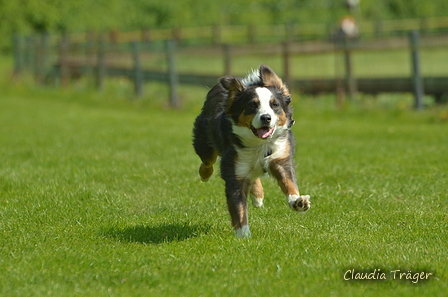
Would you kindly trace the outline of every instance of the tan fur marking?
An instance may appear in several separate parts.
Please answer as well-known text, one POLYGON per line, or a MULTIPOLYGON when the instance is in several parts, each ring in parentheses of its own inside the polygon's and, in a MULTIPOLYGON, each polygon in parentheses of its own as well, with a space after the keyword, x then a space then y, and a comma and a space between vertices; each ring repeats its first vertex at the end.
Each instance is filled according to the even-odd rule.
POLYGON ((229 91, 229 95, 226 103, 226 112, 229 112, 229 108, 232 106, 234 99, 234 95, 235 95, 233 91, 229 91))
POLYGON ((210 178, 214 171, 213 166, 207 166, 202 163, 199 169, 199 173, 203 181, 207 181, 210 178))
MULTIPOLYGON (((279 186, 285 195, 300 195, 297 186, 293 180, 285 174, 283 167, 274 165, 274 167, 271 167, 276 178, 279 186)), ((273 163, 280 164, 284 162, 285 162, 286 157, 284 158, 279 158, 274 160, 273 163)), ((288 152, 289 151, 289 147, 284 151, 288 152)))
POLYGON ((300 195, 294 182, 288 178, 284 178, 284 179, 278 181, 278 183, 285 195, 300 195))
POLYGON ((213 166, 217 159, 218 155, 218 151, 214 150, 212 156, 211 154, 211 158, 207 160, 206 159, 202 159, 204 165, 208 167, 213 166))
POLYGON ((278 116, 278 126, 283 126, 287 124, 287 118, 286 114, 282 109, 282 113, 279 115, 278 116))
POLYGON ((261 74, 263 74, 262 79, 263 77, 263 82, 265 86, 270 86, 275 87, 282 91, 282 93, 286 96, 290 96, 290 94, 287 88, 281 79, 271 70, 269 71, 265 71, 261 74))
POLYGON ((254 182, 253 184, 250 192, 257 198, 264 198, 264 193, 260 178, 257 178, 254 182))
POLYGON ((203 160, 203 162, 200 166, 199 171, 200 176, 203 181, 208 181, 209 177, 210 178, 214 171, 213 166, 216 161, 218 156, 218 152, 215 150, 210 160, 203 160))
POLYGON ((244 111, 239 117, 238 120, 237 126, 239 126, 246 127, 250 129, 252 124, 252 121, 254 117, 254 115, 246 115, 244 111))
POLYGON ((247 225, 247 221, 246 210, 247 206, 239 205, 238 208, 238 213, 239 221, 235 224, 234 228, 237 229, 241 228, 243 225, 247 225))

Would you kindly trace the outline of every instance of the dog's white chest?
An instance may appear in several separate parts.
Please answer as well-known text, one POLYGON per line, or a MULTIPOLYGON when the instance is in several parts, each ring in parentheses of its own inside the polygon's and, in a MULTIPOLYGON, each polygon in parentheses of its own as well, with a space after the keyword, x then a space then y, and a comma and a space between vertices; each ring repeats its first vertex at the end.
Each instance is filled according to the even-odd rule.
POLYGON ((268 143, 251 147, 239 148, 237 150, 238 155, 235 166, 235 172, 238 179, 251 179, 253 180, 269 172, 269 163, 273 160, 281 157, 286 154, 287 144, 287 138, 281 138, 272 143, 268 143))
POLYGON ((238 149, 238 154, 237 161, 235 165, 235 171, 237 178, 241 179, 245 179, 247 178, 251 179, 255 179, 260 176, 267 172, 269 163, 270 156, 269 158, 270 153, 268 148, 260 147, 253 148, 238 149))

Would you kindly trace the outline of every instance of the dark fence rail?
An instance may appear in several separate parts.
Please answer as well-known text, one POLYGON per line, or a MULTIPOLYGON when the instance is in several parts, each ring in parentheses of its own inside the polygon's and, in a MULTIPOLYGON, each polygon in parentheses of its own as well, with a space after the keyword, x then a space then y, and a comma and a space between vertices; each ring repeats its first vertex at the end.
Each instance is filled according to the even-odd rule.
MULTIPOLYGON (((398 77, 396 78, 363 78, 357 79, 357 91, 371 94, 413 92, 414 90, 413 81, 413 77, 403 78, 398 77)), ((332 93, 336 91, 338 84, 337 79, 330 78, 326 79, 315 79, 311 80, 299 79, 292 79, 291 86, 303 93, 309 94, 332 93)), ((184 74, 177 73, 178 83, 205 86, 212 86, 216 84, 220 76, 216 75, 184 74)), ((443 96, 448 90, 448 77, 424 77, 423 83, 426 94, 443 96)), ((168 83, 170 72, 147 70, 142 70, 142 76, 144 81, 150 81, 168 83)), ((135 80, 135 74, 134 69, 126 68, 108 67, 105 75, 113 77, 127 77, 132 80, 135 80)), ((76 66, 76 75, 86 75, 91 73, 92 68, 87 66, 76 66)), ((60 65, 55 65, 55 70, 54 75, 60 75, 60 65)), ((98 68, 96 66, 93 71, 98 72, 98 68)))

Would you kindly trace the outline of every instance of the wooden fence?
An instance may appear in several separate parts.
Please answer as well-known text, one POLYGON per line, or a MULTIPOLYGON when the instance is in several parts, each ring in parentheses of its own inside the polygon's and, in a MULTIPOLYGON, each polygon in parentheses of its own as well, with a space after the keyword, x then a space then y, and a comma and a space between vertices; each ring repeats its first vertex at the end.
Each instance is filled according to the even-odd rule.
POLYGON ((159 81, 169 83, 170 89, 170 104, 174 107, 179 106, 176 86, 180 83, 213 86, 221 75, 232 74, 233 55, 251 55, 254 51, 267 55, 280 54, 283 61, 283 77, 290 87, 297 89, 304 93, 316 94, 326 92, 339 92, 344 91, 354 98, 358 92, 375 94, 387 92, 413 92, 415 96, 415 107, 422 108, 422 98, 424 94, 433 95, 439 103, 448 95, 448 77, 421 77, 419 51, 421 47, 448 47, 448 35, 427 36, 421 43, 418 31, 411 31, 406 37, 382 38, 354 42, 346 40, 335 42, 324 40, 301 42, 288 41, 266 44, 232 46, 228 44, 206 47, 206 51, 214 51, 222 58, 224 73, 211 75, 192 73, 181 73, 177 71, 176 55, 183 51, 205 50, 197 47, 181 48, 175 46, 180 43, 173 39, 165 40, 163 50, 166 56, 165 71, 145 68, 145 59, 153 53, 146 41, 135 41, 128 43, 132 47, 124 47, 109 41, 107 36, 101 35, 95 40, 92 36, 81 42, 71 35, 61 36, 56 46, 52 45, 54 36, 46 35, 24 39, 16 36, 14 40, 15 64, 15 73, 19 74, 25 69, 32 69, 38 83, 58 79, 63 86, 68 84, 71 79, 85 75, 95 76, 97 88, 102 88, 106 76, 127 77, 133 81, 137 97, 144 94, 144 81, 159 81), (372 50, 408 49, 412 62, 413 73, 407 77, 383 78, 356 78, 353 73, 353 62, 352 55, 355 51, 372 50), (344 57, 344 76, 318 79, 295 79, 291 73, 291 57, 295 55, 315 54, 335 51, 344 57), (133 62, 117 63, 122 57, 133 62))

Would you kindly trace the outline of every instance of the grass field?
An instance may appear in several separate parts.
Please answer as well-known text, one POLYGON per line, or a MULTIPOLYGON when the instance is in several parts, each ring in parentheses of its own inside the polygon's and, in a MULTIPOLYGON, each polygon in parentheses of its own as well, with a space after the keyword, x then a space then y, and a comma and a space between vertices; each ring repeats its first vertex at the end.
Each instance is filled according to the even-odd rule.
POLYGON ((191 127, 207 88, 181 88, 183 99, 189 102, 181 111, 165 109, 161 101, 167 91, 159 85, 149 86, 148 102, 128 102, 125 82, 113 82, 102 95, 79 90, 76 85, 66 90, 25 87, 3 78, 2 87, 5 91, 0 97, 0 290, 0 296, 419 296, 446 296, 448 286, 447 209, 448 165, 446 108, 418 112, 396 107, 385 108, 371 98, 340 111, 334 109, 328 98, 315 99, 295 97, 295 108, 298 176, 302 194, 311 194, 312 208, 306 215, 298 215, 290 210, 274 181, 265 179, 266 202, 263 209, 250 209, 251 239, 237 240, 231 229, 224 196, 223 183, 216 174, 208 183, 201 183, 197 171, 199 161, 191 146, 191 127), (380 271, 386 273, 387 280, 344 280, 347 270, 369 272, 380 271), (394 270, 432 273, 428 280, 415 282, 392 277, 394 270))

